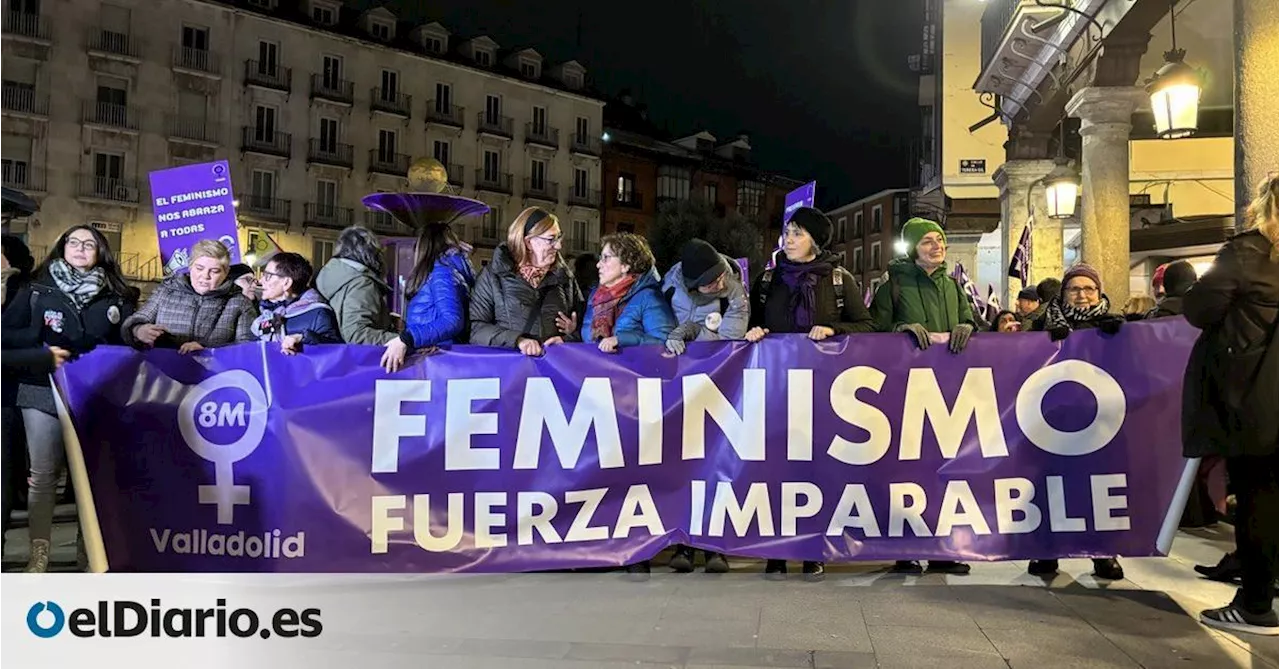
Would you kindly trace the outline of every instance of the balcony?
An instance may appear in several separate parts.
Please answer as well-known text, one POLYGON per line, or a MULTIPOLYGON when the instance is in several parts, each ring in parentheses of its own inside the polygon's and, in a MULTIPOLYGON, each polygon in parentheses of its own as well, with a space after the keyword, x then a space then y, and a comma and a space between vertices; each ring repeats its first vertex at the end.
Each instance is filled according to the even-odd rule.
POLYGON ((118 258, 121 272, 126 279, 145 282, 159 282, 164 276, 163 268, 158 255, 148 256, 137 253, 121 253, 118 258))
POLYGON ((551 203, 557 203, 559 198, 559 187, 558 183, 544 179, 535 184, 532 179, 526 178, 524 181, 524 197, 527 199, 536 199, 551 203))
POLYGON ((464 167, 461 165, 451 163, 447 165, 448 181, 449 184, 460 188, 464 186, 464 167))
POLYGON ((49 26, 39 14, 20 11, 6 11, 2 28, 6 39, 17 39, 21 41, 29 41, 47 45, 51 43, 51 34, 49 26))
POLYGON ((438 103, 435 99, 428 103, 426 116, 427 122, 460 129, 464 128, 464 108, 456 105, 438 103))
POLYGON ((174 48, 172 64, 172 68, 176 71, 192 73, 204 76, 209 75, 216 77, 221 77, 221 64, 217 54, 205 49, 178 46, 174 48))
POLYGON ((492 172, 486 173, 485 169, 477 169, 475 188, 478 190, 483 190, 496 193, 507 194, 511 194, 512 190, 512 176, 510 173, 498 172, 492 172))
POLYGON ((83 124, 103 127, 131 132, 137 132, 139 128, 139 113, 128 105, 117 104, 92 100, 84 100, 81 119, 83 124))
POLYGON ((304 207, 304 226, 310 226, 337 229, 344 229, 352 224, 354 210, 329 204, 313 203, 306 203, 304 207))
POLYGON ((555 149, 559 148, 559 130, 544 124, 540 127, 535 128, 534 124, 530 122, 525 124, 525 140, 527 144, 533 144, 555 149))
POLYGON ((408 119, 411 115, 411 96, 383 88, 375 87, 370 90, 370 110, 398 116, 408 119))
POLYGON ((510 139, 513 137, 513 120, 509 117, 498 115, 491 115, 484 112, 477 113, 477 132, 510 139))
POLYGON ((639 209, 643 209, 643 196, 641 192, 633 191, 615 193, 614 201, 614 205, 622 208, 639 209))
POLYGON ((352 145, 312 138, 309 142, 307 158, 308 162, 341 167, 349 169, 353 167, 353 155, 354 151, 352 145))
POLYGON ((3 187, 16 189, 27 193, 42 193, 47 191, 46 173, 44 169, 21 162, 17 163, 7 163, 3 171, 3 187))
POLYGON ((139 41, 128 34, 111 31, 99 28, 90 33, 87 46, 89 56, 119 60, 136 64, 141 62, 141 45, 139 41))
POLYGON ((354 86, 353 82, 319 74, 312 74, 311 79, 311 99, 320 100, 351 106, 354 100, 354 86))
POLYGON ((177 115, 170 115, 167 119, 167 133, 170 140, 193 142, 198 144, 218 146, 221 142, 219 129, 216 123, 211 122, 204 118, 196 118, 177 115))
POLYGON ((241 151, 286 158, 291 158, 291 134, 282 132, 265 130, 250 126, 243 126, 241 137, 241 151))
POLYGON ((600 157, 601 153, 601 144, 599 138, 591 135, 584 135, 575 133, 572 137, 570 148, 573 153, 577 154, 600 157))
POLYGON ((39 95, 33 85, 5 81, 0 89, 0 105, 6 113, 39 118, 48 118, 49 102, 47 96, 39 95))
POLYGON ((599 208, 601 199, 601 194, 599 190, 591 189, 584 190, 574 189, 570 189, 568 197, 568 205, 573 206, 599 208))
POLYGON ((256 195, 252 194, 242 200, 236 213, 262 221, 288 225, 291 219, 291 200, 256 195))
POLYGON ((371 230, 378 233, 387 234, 398 236, 407 236, 413 233, 411 229, 398 221, 388 213, 380 211, 366 210, 364 213, 364 224, 371 230))
POLYGON ((399 177, 406 178, 411 157, 405 154, 383 152, 378 149, 370 149, 369 154, 369 163, 368 172, 373 173, 379 173, 399 177))
POLYGON ((246 60, 245 64, 244 85, 291 93, 291 83, 292 69, 252 60, 246 60))
POLYGON ((139 190, 137 181, 133 179, 103 176, 89 173, 80 175, 79 186, 79 197, 108 202, 135 205, 139 203, 139 190))
MULTIPOLYGON (((1040 103, 1033 100, 1032 95, 1048 75, 1044 64, 1062 53, 1070 53, 1072 45, 1088 27, 1089 20, 1050 5, 1041 7, 1032 0, 992 0, 987 2, 981 18, 980 29, 981 62, 979 75, 972 88, 979 93, 1000 96, 1003 113, 1016 116, 1026 107, 1032 114, 1040 103), (1032 34, 1032 28, 1048 20, 1056 22, 1051 28, 1032 34)), ((1116 19, 1126 10, 1120 9, 1116 19)), ((1037 92, 1034 100, 1040 99, 1037 92)))

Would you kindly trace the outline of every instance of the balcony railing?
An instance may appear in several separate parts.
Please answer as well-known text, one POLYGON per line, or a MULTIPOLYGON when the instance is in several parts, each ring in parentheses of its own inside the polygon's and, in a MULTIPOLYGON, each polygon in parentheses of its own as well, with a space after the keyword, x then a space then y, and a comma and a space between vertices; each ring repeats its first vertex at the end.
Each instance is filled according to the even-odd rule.
POLYGON ((462 165, 450 163, 447 167, 448 179, 448 183, 461 188, 464 184, 464 177, 465 173, 462 165))
POLYGON ((427 113, 426 117, 428 122, 459 128, 464 128, 464 108, 456 105, 448 104, 441 104, 434 100, 430 100, 427 106, 427 113))
POLYGON ((217 124, 209 121, 204 118, 195 118, 176 115, 170 115, 167 120, 168 137, 172 138, 212 144, 220 143, 219 130, 217 124))
POLYGON ((511 194, 512 190, 511 184, 512 176, 510 173, 498 172, 490 172, 486 174, 485 169, 476 169, 476 189, 499 193, 511 194))
POLYGON ((0 89, 0 98, 4 110, 40 116, 47 116, 49 104, 47 96, 39 95, 33 85, 5 81, 0 89))
POLYGON ((46 173, 43 168, 35 167, 25 163, 9 163, 4 166, 3 173, 3 186, 29 192, 43 192, 47 190, 46 173))
POLYGON ((272 222, 288 224, 291 219, 291 200, 256 195, 252 194, 242 200, 238 211, 243 214, 257 219, 272 222))
POLYGON ((372 110, 388 113, 409 118, 411 113, 411 96, 400 93, 380 87, 373 87, 370 92, 370 106, 372 110))
POLYGON ((353 82, 319 74, 312 74, 311 79, 311 98, 320 99, 346 104, 352 104, 354 100, 354 86, 353 82))
POLYGON ((131 280, 157 282, 163 278, 163 269, 158 255, 148 256, 137 253, 120 253, 119 258, 119 266, 124 277, 131 280))
POLYGON ((244 84, 251 85, 286 92, 291 92, 291 80, 292 72, 291 68, 284 67, 277 65, 273 66, 259 61, 247 60, 245 66, 244 84))
POLYGON ((596 208, 600 207, 600 191, 593 189, 584 190, 570 189, 568 197, 568 204, 572 206, 580 206, 596 208))
POLYGON ((251 126, 242 126, 241 147, 243 151, 248 151, 287 158, 291 158, 291 134, 277 131, 267 131, 251 126))
POLYGON ((311 162, 349 168, 353 167, 353 145, 322 140, 317 138, 310 138, 307 159, 311 162))
POLYGON ((81 175, 79 196, 122 203, 135 204, 139 203, 139 190, 137 181, 133 179, 110 177, 87 173, 81 175))
POLYGON ((410 155, 395 153, 387 153, 377 149, 370 149, 369 154, 369 172, 380 173, 394 176, 407 177, 410 155))
POLYGON ((513 137, 513 120, 509 117, 498 115, 491 115, 484 112, 477 113, 477 126, 478 132, 486 133, 503 137, 509 138, 513 137))
POLYGON ((558 148, 559 144, 559 130, 544 124, 540 127, 536 127, 532 122, 525 124, 525 137, 526 143, 535 144, 545 146, 552 148, 558 148))
POLYGON ((8 36, 17 36, 41 40, 49 40, 51 32, 48 25, 39 14, 20 11, 6 11, 2 30, 8 36))
POLYGON ((128 34, 111 31, 99 28, 89 33, 88 50, 91 54, 103 54, 123 57, 129 59, 141 59, 141 45, 139 41, 128 34))
POLYGON ((572 152, 582 154, 596 156, 600 156, 601 152, 600 138, 590 135, 584 135, 576 133, 572 136, 571 147, 572 152))
POLYGON ((180 46, 176 46, 173 52, 173 68, 209 74, 221 74, 220 60, 216 54, 208 50, 180 46))
POLYGON ((524 195, 528 198, 534 198, 554 203, 559 201, 559 187, 558 183, 544 179, 536 183, 530 178, 524 179, 524 195))
POLYGON ((399 235, 408 235, 411 231, 409 227, 399 222, 388 213, 380 211, 366 210, 364 213, 364 222, 367 227, 375 232, 399 235))
POLYGON ((320 203, 306 203, 304 207, 304 225, 341 229, 351 226, 353 218, 353 209, 333 205, 320 203))
POLYGON ((643 194, 635 190, 627 192, 616 192, 614 200, 615 205, 619 207, 638 209, 643 208, 643 194))
POLYGON ((138 130, 138 113, 129 106, 93 100, 85 100, 83 104, 82 123, 91 124, 134 131, 138 130))
POLYGON ((984 8, 981 20, 981 59, 980 68, 984 68, 995 57, 1004 34, 1020 7, 1024 5, 1035 7, 1033 0, 989 0, 984 8))

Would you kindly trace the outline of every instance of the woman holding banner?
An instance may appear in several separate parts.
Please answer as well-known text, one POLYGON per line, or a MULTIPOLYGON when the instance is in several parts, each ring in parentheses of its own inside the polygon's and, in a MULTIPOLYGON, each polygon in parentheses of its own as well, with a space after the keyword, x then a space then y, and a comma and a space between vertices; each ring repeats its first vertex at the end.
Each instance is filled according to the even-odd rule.
MULTIPOLYGON (((86 352, 101 344, 122 344, 119 324, 134 312, 139 291, 126 283, 107 241, 95 228, 78 225, 61 234, 45 262, 34 272, 34 280, 17 294, 3 316, 3 347, 7 350, 47 347, 65 349, 75 356, 86 352)), ((56 493, 65 458, 61 427, 56 411, 48 373, 24 376, 18 380, 17 405, 21 410, 29 454, 30 472, 28 501, 30 550, 27 572, 42 573, 48 570, 51 532, 56 493)))
POLYGON ((613 353, 624 347, 646 344, 664 345, 676 323, 672 309, 660 292, 660 278, 654 266, 654 257, 646 241, 630 232, 606 235, 602 240, 602 252, 598 262, 599 282, 588 300, 581 331, 583 340, 597 343, 602 352, 613 353))
POLYGON ((315 281, 317 290, 335 311, 342 337, 347 344, 383 346, 384 350, 380 363, 388 373, 398 370, 404 362, 409 347, 394 328, 387 301, 391 289, 384 279, 385 267, 382 248, 376 234, 362 226, 350 226, 340 233, 336 243, 334 255, 319 272, 315 281))
POLYGON ((398 336, 408 350, 420 349, 465 342, 468 323, 468 305, 475 278, 470 259, 471 247, 457 238, 447 223, 434 223, 423 226, 416 245, 417 260, 407 285, 406 296, 405 330, 398 336))
POLYGON ((342 341, 332 309, 310 285, 313 271, 311 264, 299 253, 281 252, 273 255, 263 270, 260 282, 261 298, 258 317, 253 324, 254 331, 260 340, 278 342, 283 353, 289 355, 299 353, 305 344, 336 344, 342 341))

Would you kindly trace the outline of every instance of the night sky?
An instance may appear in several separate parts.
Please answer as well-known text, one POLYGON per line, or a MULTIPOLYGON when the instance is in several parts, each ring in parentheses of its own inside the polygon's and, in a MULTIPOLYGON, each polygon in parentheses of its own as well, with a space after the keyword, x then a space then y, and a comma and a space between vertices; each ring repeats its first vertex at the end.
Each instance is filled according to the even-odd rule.
POLYGON ((746 130, 760 165, 800 180, 818 179, 820 206, 826 209, 885 188, 908 186, 909 142, 918 135, 918 77, 907 69, 907 57, 920 49, 919 2, 875 0, 652 0, 642 3, 607 3, 576 0, 438 0, 428 3, 394 0, 385 5, 403 19, 419 22, 438 21, 459 38, 488 34, 504 48, 532 46, 552 63, 573 58, 587 66, 589 80, 602 92, 612 96, 629 87, 638 101, 647 103, 651 120, 679 135, 706 128, 722 140, 746 130))

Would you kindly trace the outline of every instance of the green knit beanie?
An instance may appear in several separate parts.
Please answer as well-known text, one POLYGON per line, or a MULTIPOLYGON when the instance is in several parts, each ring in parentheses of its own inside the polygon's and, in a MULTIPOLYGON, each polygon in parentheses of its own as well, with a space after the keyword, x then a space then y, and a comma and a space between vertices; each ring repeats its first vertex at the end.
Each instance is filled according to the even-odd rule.
POLYGON ((943 238, 944 245, 946 241, 945 232, 937 222, 925 218, 913 217, 903 225, 902 236, 907 245, 909 257, 914 258, 916 254, 916 248, 922 238, 930 232, 938 232, 943 238))

